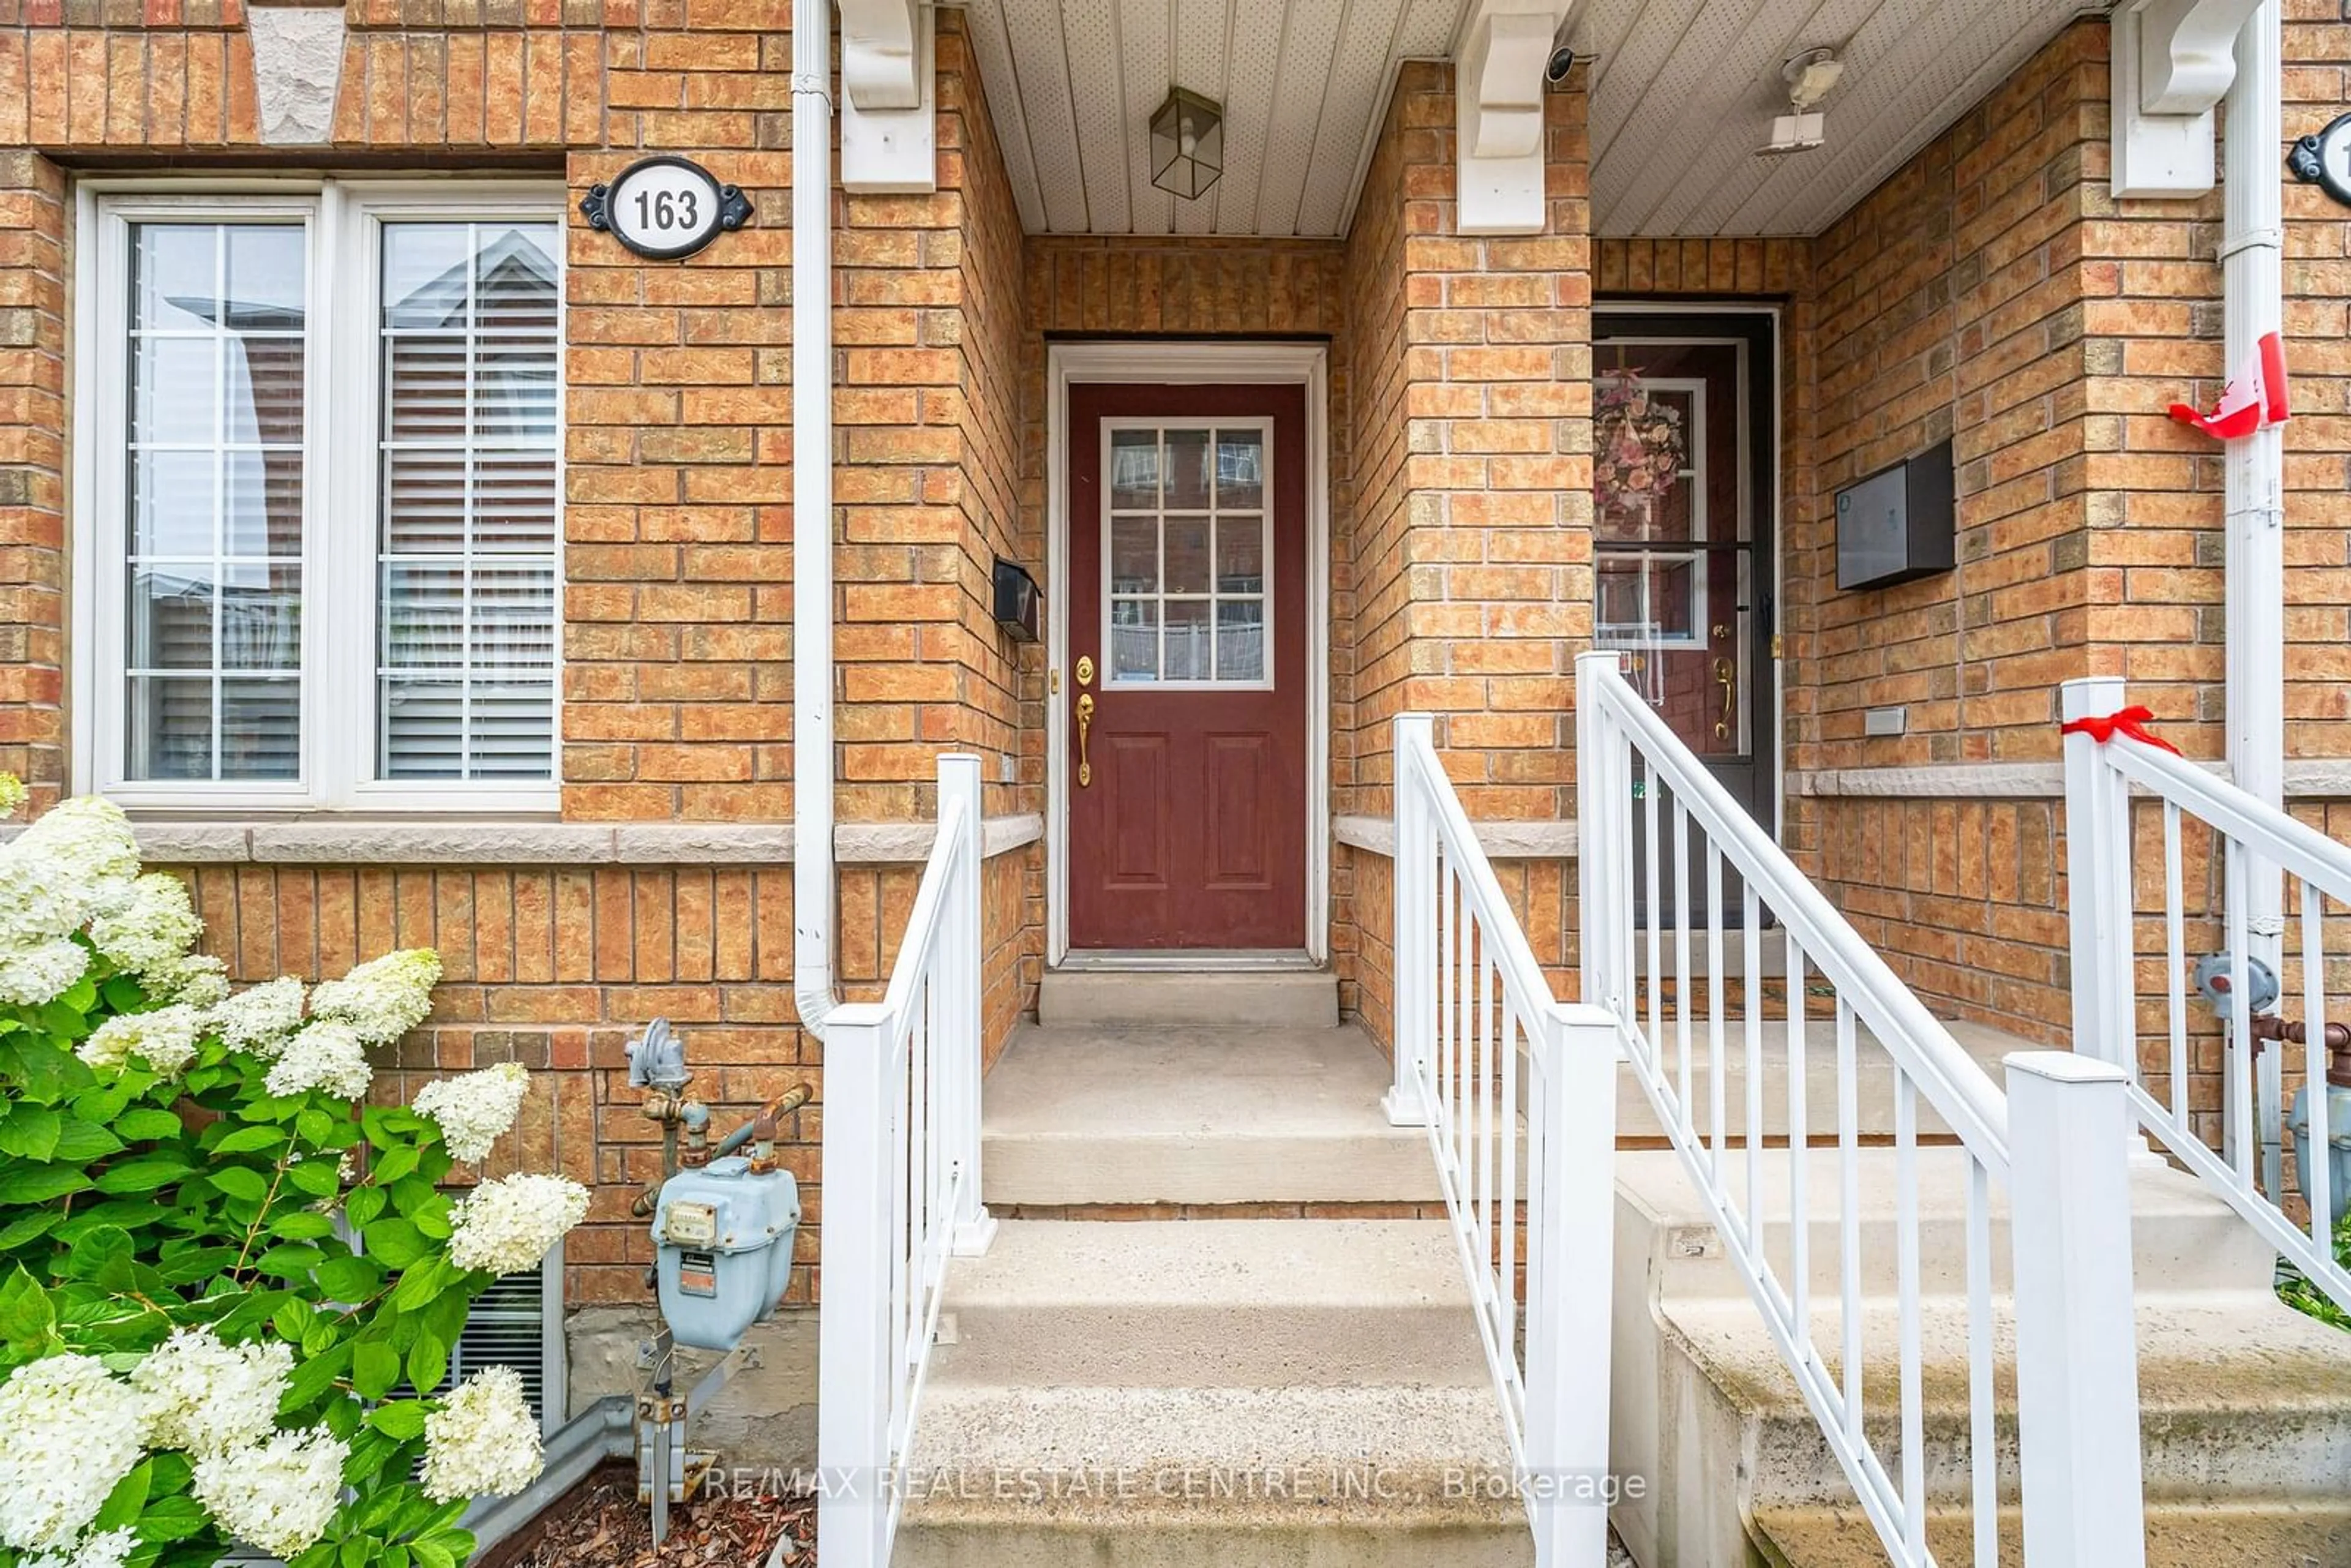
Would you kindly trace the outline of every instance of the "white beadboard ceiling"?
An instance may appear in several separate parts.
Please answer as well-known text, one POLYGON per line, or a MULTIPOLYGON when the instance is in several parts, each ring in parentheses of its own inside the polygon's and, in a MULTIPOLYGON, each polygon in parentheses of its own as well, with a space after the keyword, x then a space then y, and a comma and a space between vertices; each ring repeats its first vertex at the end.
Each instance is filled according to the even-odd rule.
MULTIPOLYGON (((1335 236, 1343 233, 1399 61, 1447 56, 1467 0, 965 0, 967 21, 1023 224, 1029 233, 1335 236), (1218 100, 1226 109, 1226 173, 1203 199, 1181 202, 1150 184, 1147 121, 1173 82, 1218 100)), ((1593 56, 1591 120, 1594 230, 1621 235, 1806 235, 1819 233, 2079 15, 2106 9, 2098 0, 1583 0, 1571 30, 1579 54, 1593 56), (1781 159, 1757 157, 1773 115, 1786 110, 1780 63, 1802 47, 1837 46, 1847 71, 1826 102, 1827 145, 1781 159)))

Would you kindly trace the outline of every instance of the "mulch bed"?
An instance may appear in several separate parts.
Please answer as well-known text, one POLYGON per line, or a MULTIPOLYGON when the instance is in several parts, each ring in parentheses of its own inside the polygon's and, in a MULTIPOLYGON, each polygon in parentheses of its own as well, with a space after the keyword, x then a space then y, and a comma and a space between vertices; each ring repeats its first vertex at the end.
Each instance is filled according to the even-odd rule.
POLYGON ((766 1496, 698 1500, 670 1509, 668 1537, 657 1551, 653 1545, 649 1511, 638 1500, 633 1466, 617 1463, 596 1470, 524 1530, 477 1559, 478 1568, 765 1568, 781 1539, 780 1568, 815 1568, 816 1505, 813 1498, 766 1496))

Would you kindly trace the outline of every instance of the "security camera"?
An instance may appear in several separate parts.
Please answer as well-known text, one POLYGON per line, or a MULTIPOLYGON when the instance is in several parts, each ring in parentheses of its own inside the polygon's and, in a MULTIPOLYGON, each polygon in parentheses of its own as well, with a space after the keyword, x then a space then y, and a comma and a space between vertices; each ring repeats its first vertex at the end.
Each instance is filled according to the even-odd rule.
POLYGON ((1562 44, 1554 47, 1547 59, 1544 70, 1545 78, 1548 83, 1556 86, 1565 81, 1577 62, 1577 57, 1573 49, 1562 44))

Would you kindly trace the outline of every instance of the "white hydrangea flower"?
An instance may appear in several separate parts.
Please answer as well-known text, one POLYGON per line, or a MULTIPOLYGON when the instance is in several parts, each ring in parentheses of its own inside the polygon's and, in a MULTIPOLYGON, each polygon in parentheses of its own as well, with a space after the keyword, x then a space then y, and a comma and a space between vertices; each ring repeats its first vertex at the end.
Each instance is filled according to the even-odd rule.
POLYGON ((301 981, 290 976, 249 988, 214 1007, 211 1022, 226 1046, 269 1060, 283 1051, 287 1037, 302 1024, 306 988, 301 981))
POLYGON ((4 859, 38 867, 37 883, 64 904, 64 925, 44 934, 55 936, 78 927, 94 914, 118 901, 139 871, 138 854, 129 821, 119 807, 100 797, 86 796, 67 800, 46 812, 6 846, 4 859))
POLYGON ((166 962, 141 976, 140 984, 152 999, 208 1009, 227 998, 230 988, 224 960, 214 956, 190 954, 166 962))
POLYGON ((29 797, 28 789, 17 776, 8 773, 0 773, 0 817, 12 816, 25 805, 29 797))
POLYGON ((365 1096, 374 1077, 359 1035, 345 1023, 313 1020, 294 1035, 266 1074, 265 1087, 269 1095, 283 1096, 322 1088, 343 1099, 358 1100, 365 1096))
POLYGON ((32 946, 0 947, 0 1003, 21 1006, 39 1006, 56 998, 82 977, 89 964, 89 950, 68 938, 41 940, 32 946))
POLYGON ((204 1019, 197 1009, 185 1005, 175 1005, 148 1011, 118 1015, 105 1020, 77 1050, 77 1056, 95 1070, 120 1070, 131 1056, 141 1058, 152 1070, 166 1077, 177 1077, 195 1058, 204 1019))
POLYGON ((44 857, 23 851, 21 838, 0 847, 0 946, 9 950, 28 948, 68 936, 89 916, 92 889, 76 883, 65 869, 44 857))
POLYGON ((202 924, 195 913, 185 884, 174 876, 154 872, 135 879, 117 904, 95 915, 88 926, 91 942, 119 970, 141 977, 186 956, 202 935, 202 924))
POLYGON ((513 1126, 529 1087, 528 1072, 519 1064, 506 1061, 490 1068, 432 1082, 415 1096, 412 1108, 437 1123, 452 1155, 461 1160, 478 1165, 499 1138, 513 1126))
POLYGON ((177 1330, 132 1370, 130 1382, 150 1398, 146 1440, 150 1448, 184 1450, 199 1456, 258 1443, 274 1430, 277 1407, 293 1364, 292 1349, 276 1340, 228 1346, 209 1325, 177 1330))
POLYGON ((281 1559, 290 1559, 319 1541, 341 1503, 341 1472, 349 1447, 321 1427, 305 1431, 279 1431, 260 1444, 198 1458, 193 1467, 192 1493, 223 1529, 246 1542, 281 1559))
POLYGON ((92 1534, 69 1550, 47 1552, 24 1561, 24 1568, 121 1568, 139 1542, 135 1529, 123 1528, 92 1534))
POLYGON ((439 1402, 439 1409, 426 1416, 424 1458, 419 1479, 425 1495, 438 1503, 481 1496, 512 1496, 536 1479, 545 1466, 538 1423, 528 1406, 520 1375, 512 1366, 491 1366, 467 1379, 439 1402))
POLYGON ((441 963, 434 950, 423 948, 395 951, 355 967, 343 979, 319 983, 312 991, 310 1001, 313 1016, 349 1025, 365 1046, 390 1044, 422 1022, 430 1011, 430 993, 441 976, 441 963))
POLYGON ((449 1258, 458 1268, 502 1275, 536 1268, 558 1240, 584 1218, 589 1204, 588 1189, 569 1178, 540 1174, 517 1174, 483 1183, 452 1209, 449 1258))
POLYGON ((92 1521, 113 1487, 144 1457, 141 1444, 147 1400, 145 1395, 111 1376, 98 1358, 68 1353, 18 1366, 0 1386, 0 1542, 24 1552, 68 1548, 92 1521))

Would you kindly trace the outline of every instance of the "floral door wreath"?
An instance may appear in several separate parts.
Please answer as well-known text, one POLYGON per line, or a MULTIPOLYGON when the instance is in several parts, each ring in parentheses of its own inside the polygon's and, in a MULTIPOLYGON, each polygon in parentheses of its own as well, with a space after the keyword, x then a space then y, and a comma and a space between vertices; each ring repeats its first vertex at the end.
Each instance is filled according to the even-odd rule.
POLYGON ((1594 489, 1603 505, 1626 506, 1661 502, 1677 484, 1687 453, 1681 411, 1661 402, 1653 401, 1635 371, 1626 367, 1613 372, 1599 392, 1595 413, 1594 489))

